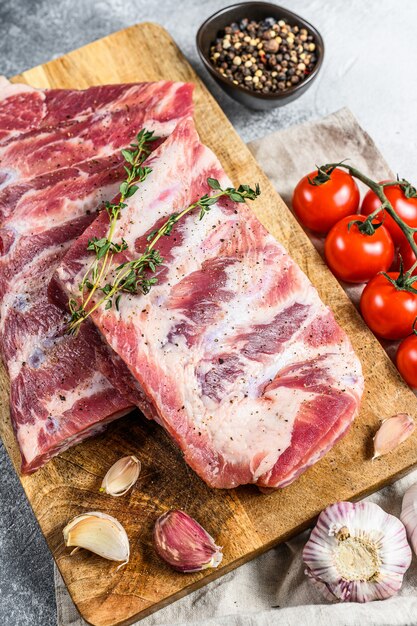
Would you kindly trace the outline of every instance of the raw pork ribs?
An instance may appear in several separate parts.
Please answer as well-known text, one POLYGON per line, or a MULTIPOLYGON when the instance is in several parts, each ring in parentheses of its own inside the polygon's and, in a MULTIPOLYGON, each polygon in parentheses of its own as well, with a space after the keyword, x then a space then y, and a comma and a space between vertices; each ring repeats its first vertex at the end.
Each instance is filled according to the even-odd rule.
POLYGON ((0 78, 0 240, 1 244, 0 273, 1 320, 0 333, 2 356, 9 372, 11 385, 11 417, 22 455, 22 470, 30 473, 60 451, 102 429, 105 423, 131 410, 133 403, 117 393, 104 374, 114 365, 109 363, 108 349, 93 326, 86 326, 76 339, 64 334, 64 317, 61 309, 48 302, 47 290, 51 277, 71 243, 92 221, 101 202, 113 197, 124 174, 120 150, 128 145, 143 126, 162 138, 168 137, 180 119, 192 114, 192 85, 166 82, 93 87, 84 91, 38 90, 22 85, 13 85, 0 78))
MULTIPOLYGON (((158 283, 147 296, 122 294, 118 310, 99 308, 91 317, 113 350, 124 360, 154 409, 154 417, 179 445, 187 462, 211 487, 230 488, 247 482, 273 488, 285 486, 321 457, 345 432, 358 410, 363 387, 362 369, 348 339, 305 275, 245 205, 219 201, 201 221, 192 213, 177 225, 171 236, 162 238, 159 248, 165 260, 158 273, 158 283)), ((126 239, 129 249, 114 259, 115 264, 138 257, 146 244, 146 237, 173 212, 185 207, 209 191, 207 177, 218 178, 223 186, 231 185, 214 154, 200 143, 191 118, 180 123, 173 134, 149 157, 152 171, 123 211, 114 240, 126 239)), ((109 217, 103 211, 69 250, 55 276, 61 288, 77 299, 79 282, 91 257, 85 249, 89 238, 106 235, 109 217)))

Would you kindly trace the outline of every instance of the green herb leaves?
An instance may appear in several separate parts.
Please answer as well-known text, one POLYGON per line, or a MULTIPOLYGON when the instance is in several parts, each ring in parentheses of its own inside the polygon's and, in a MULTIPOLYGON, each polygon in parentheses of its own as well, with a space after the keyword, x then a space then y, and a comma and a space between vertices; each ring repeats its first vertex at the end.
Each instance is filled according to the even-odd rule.
POLYGON ((96 291, 100 290, 108 295, 100 286, 101 281, 108 271, 110 257, 127 249, 127 243, 123 238, 120 244, 112 241, 117 221, 121 212, 127 205, 125 201, 135 194, 138 188, 138 184, 142 183, 151 172, 151 168, 142 165, 150 153, 152 143, 157 139, 152 131, 142 129, 137 135, 135 143, 130 144, 130 148, 122 150, 122 155, 125 161, 124 169, 126 173, 126 178, 120 185, 119 189, 120 195, 119 202, 115 203, 105 202, 105 208, 109 217, 109 227, 108 236, 100 239, 96 237, 88 241, 87 250, 95 253, 95 257, 85 274, 79 287, 81 294, 81 302, 79 306, 74 299, 70 299, 69 304, 70 313, 69 332, 76 332, 81 322, 88 316, 87 307, 96 291), (87 290, 88 295, 84 297, 87 290))
POLYGON ((121 243, 119 244, 110 241, 106 238, 99 239, 95 237, 93 239, 88 241, 87 250, 95 252, 98 260, 99 260, 109 252, 115 254, 127 249, 127 243, 123 238, 121 243))
POLYGON ((251 200, 255 200, 258 195, 260 195, 260 189, 257 183, 254 190, 247 185, 240 185, 237 189, 230 187, 222 190, 219 181, 213 178, 208 178, 207 182, 211 189, 220 191, 220 194, 210 196, 207 194, 203 196, 200 200, 196 202, 194 208, 199 206, 200 210, 199 218, 202 219, 207 212, 209 211, 211 206, 217 202, 220 197, 225 196, 229 197, 232 201, 241 203, 248 199, 251 200))
POLYGON ((219 190, 221 187, 219 182, 217 179, 211 178, 207 178, 207 183, 211 189, 215 190, 219 190))

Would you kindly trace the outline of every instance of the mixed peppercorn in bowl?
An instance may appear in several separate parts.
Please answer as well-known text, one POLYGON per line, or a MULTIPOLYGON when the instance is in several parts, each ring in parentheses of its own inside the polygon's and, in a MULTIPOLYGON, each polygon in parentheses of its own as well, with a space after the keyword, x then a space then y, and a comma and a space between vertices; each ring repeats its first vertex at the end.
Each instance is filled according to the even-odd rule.
POLYGON ((197 35, 197 44, 200 55, 207 69, 225 91, 232 97, 250 108, 267 109, 282 105, 300 96, 310 85, 319 71, 324 56, 324 46, 321 36, 313 26, 295 14, 274 4, 261 2, 247 2, 228 7, 218 12, 206 20, 200 28, 197 35))

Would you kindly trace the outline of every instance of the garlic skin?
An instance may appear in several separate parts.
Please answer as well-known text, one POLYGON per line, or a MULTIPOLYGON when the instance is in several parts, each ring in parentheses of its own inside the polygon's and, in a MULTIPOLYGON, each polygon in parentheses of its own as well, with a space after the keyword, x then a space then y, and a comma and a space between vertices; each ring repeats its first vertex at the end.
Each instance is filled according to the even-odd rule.
POLYGON ((67 547, 75 546, 75 550, 71 554, 77 551, 81 548, 88 550, 106 559, 114 561, 121 562, 120 567, 129 561, 130 553, 129 541, 125 530, 121 524, 114 518, 104 513, 98 512, 90 512, 74 517, 66 526, 63 530, 64 542, 67 547))
POLYGON ((385 512, 377 504, 365 502, 354 503, 340 502, 326 508, 320 515, 303 552, 303 559, 307 568, 305 572, 315 587, 330 601, 353 602, 365 602, 385 599, 395 594, 401 588, 403 577, 411 562, 411 551, 407 542, 405 528, 401 521, 385 512))
POLYGON ((417 555, 417 483, 415 483, 405 492, 402 503, 402 508, 400 518, 406 529, 408 538, 415 554, 417 555))
POLYGON ((139 476, 141 468, 141 462, 133 455, 129 456, 123 457, 113 464, 106 474, 101 485, 100 491, 112 496, 117 497, 125 495, 133 486, 136 482, 139 476))
POLYGON ((176 570, 185 573, 195 572, 210 568, 216 568, 223 559, 222 548, 216 545, 213 539, 198 522, 181 510, 172 510, 159 517, 154 525, 154 543, 156 551, 160 557, 176 570))
POLYGON ((413 432, 415 428, 414 420, 408 415, 404 413, 401 413, 384 420, 374 437, 374 451, 373 460, 392 451, 407 439, 413 432))

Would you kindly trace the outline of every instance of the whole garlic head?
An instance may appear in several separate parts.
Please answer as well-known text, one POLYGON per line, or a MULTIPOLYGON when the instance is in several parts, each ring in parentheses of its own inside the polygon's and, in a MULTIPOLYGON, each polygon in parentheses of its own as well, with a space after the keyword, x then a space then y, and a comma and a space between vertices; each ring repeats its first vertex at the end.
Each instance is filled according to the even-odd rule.
POLYGON ((401 521, 385 512, 377 504, 365 502, 354 503, 340 502, 326 508, 320 515, 303 552, 303 560, 307 567, 305 571, 313 583, 328 600, 347 602, 367 602, 372 600, 389 598, 401 588, 403 577, 411 562, 411 551, 407 542, 405 528, 401 521))

